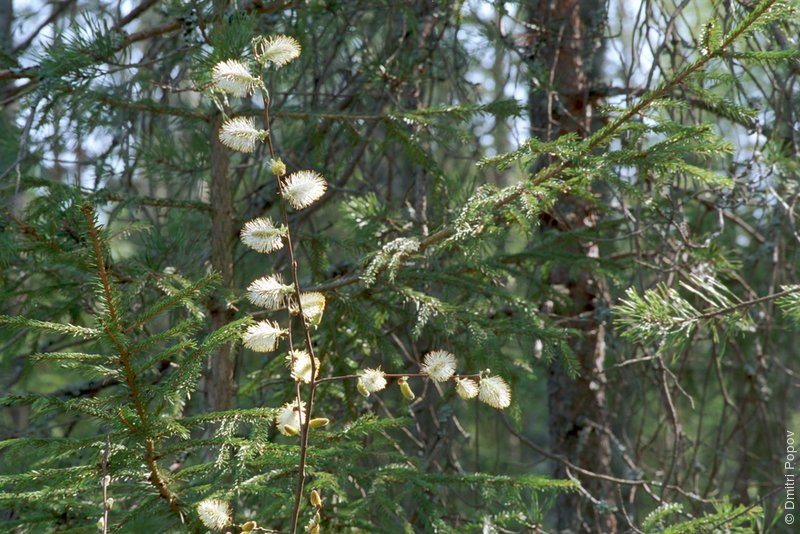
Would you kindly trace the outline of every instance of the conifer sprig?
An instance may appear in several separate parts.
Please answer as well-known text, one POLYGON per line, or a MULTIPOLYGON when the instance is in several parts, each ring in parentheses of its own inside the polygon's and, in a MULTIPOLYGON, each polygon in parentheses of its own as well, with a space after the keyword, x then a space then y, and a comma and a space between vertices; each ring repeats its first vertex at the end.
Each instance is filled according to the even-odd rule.
MULTIPOLYGON (((504 208, 517 200, 527 193, 554 181, 563 176, 568 171, 578 166, 597 149, 606 145, 647 109, 658 104, 674 90, 688 81, 692 75, 702 71, 711 60, 725 56, 740 38, 763 26, 763 18, 772 20, 785 14, 786 9, 776 9, 779 0, 764 0, 759 4, 724 37, 717 48, 703 55, 655 88, 645 93, 633 104, 625 109, 608 124, 583 141, 570 146, 568 152, 551 164, 541 169, 526 182, 510 186, 482 201, 479 209, 467 205, 462 212, 463 220, 449 225, 418 241, 414 254, 420 254, 435 246, 453 239, 457 240, 468 234, 459 230, 487 214, 497 214, 504 208)), ((341 277, 309 288, 314 291, 326 291, 360 283, 373 284, 377 275, 387 270, 390 265, 383 265, 368 272, 354 272, 341 277)), ((552 146, 571 145, 573 141, 569 137, 556 139, 552 146)), ((514 157, 520 158, 531 151, 524 146, 514 157)), ((508 161, 499 156, 497 160, 507 165, 508 161)))
POLYGON ((116 306, 109 279, 105 266, 98 233, 95 224, 93 209, 90 205, 86 205, 82 210, 86 217, 96 257, 99 274, 105 294, 105 298, 108 309, 115 328, 118 330, 122 330, 120 319, 117 312, 116 306))
POLYGON ((96 258, 99 275, 104 289, 109 312, 112 322, 101 321, 102 327, 111 341, 118 349, 119 361, 123 368, 125 381, 129 389, 139 421, 139 425, 134 425, 125 419, 122 411, 119 412, 120 420, 135 434, 139 434, 143 439, 145 447, 145 462, 150 474, 149 480, 157 490, 162 499, 166 501, 173 512, 182 517, 181 505, 177 497, 171 490, 161 474, 156 460, 157 456, 154 439, 143 433, 147 429, 149 416, 141 396, 136 374, 133 369, 130 355, 124 341, 119 315, 117 311, 112 287, 106 268, 99 235, 95 222, 94 212, 92 206, 85 206, 82 210, 86 218, 96 258))
MULTIPOLYGON (((699 309, 693 305, 675 289, 662 284, 655 288, 646 290, 641 295, 632 288, 627 290, 625 297, 616 308, 617 318, 614 322, 624 330, 622 335, 638 342, 665 342, 669 344, 679 344, 687 339, 701 325, 718 319, 724 320, 729 329, 746 329, 752 327, 752 321, 747 314, 748 309, 764 302, 775 301, 792 317, 791 309, 786 309, 786 303, 800 301, 800 286, 788 286, 775 293, 746 300, 737 299, 725 286, 715 279, 691 277, 691 283, 680 283, 681 287, 693 294, 706 304, 705 308, 699 309)), ((717 329, 712 326, 712 334, 716 339, 717 329)))

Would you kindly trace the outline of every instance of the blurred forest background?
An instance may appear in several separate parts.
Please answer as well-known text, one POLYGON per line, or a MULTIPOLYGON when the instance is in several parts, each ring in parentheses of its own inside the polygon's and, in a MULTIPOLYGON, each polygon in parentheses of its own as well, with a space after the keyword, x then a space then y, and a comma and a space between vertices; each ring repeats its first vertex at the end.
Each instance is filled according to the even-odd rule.
POLYGON ((292 514, 299 509, 301 530, 316 511, 295 501, 299 447, 272 426, 273 410, 292 400, 295 386, 284 366, 285 346, 272 354, 250 352, 237 341, 250 316, 267 317, 244 297, 247 286, 261 275, 290 271, 286 252, 258 255, 237 240, 244 222, 263 215, 280 221, 280 200, 264 145, 251 154, 232 153, 217 140, 223 115, 263 116, 260 98, 211 99, 211 69, 220 60, 249 57, 252 37, 285 33, 301 42, 301 58, 264 76, 271 98, 271 140, 290 172, 310 168, 326 176, 328 191, 316 205, 289 214, 302 288, 325 293, 328 307, 312 337, 323 377, 350 375, 365 367, 415 374, 425 353, 441 348, 454 352, 464 373, 491 369, 511 384, 512 406, 503 411, 457 397, 450 386, 412 378, 413 402, 393 387, 364 399, 348 379, 319 385, 313 411, 332 423, 311 435, 306 486, 322 495, 322 532, 792 532, 784 508, 787 431, 799 432, 800 192, 800 27, 790 2, 735 0, 414 1, 410 0, 207 1, 1 0, 0 20, 0 530, 12 532, 97 532, 118 532, 205 532, 195 505, 209 497, 231 503, 233 520, 222 531, 241 532, 250 519, 268 532, 293 532, 292 514))

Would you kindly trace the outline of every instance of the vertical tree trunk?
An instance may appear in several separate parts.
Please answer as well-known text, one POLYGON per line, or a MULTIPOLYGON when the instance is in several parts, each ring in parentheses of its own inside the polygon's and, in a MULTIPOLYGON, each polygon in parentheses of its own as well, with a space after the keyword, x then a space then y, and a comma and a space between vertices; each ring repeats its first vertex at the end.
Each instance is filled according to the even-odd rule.
MULTIPOLYGON (((222 122, 222 114, 218 111, 214 111, 210 122, 211 152, 211 182, 210 201, 212 208, 211 232, 212 248, 211 260, 212 268, 222 276, 221 290, 214 296, 210 309, 212 328, 216 330, 233 320, 234 312, 228 305, 228 296, 233 287, 233 249, 234 241, 232 196, 229 171, 230 161, 229 152, 219 139, 219 132, 222 122)), ((231 344, 223 344, 211 356, 208 363, 206 388, 207 409, 215 411, 223 411, 233 408, 234 382, 234 364, 231 344)), ((218 23, 228 8, 229 0, 214 0, 213 6, 218 23)))
POLYGON ((13 45, 13 40, 11 32, 11 28, 13 19, 13 0, 0 0, 0 49, 9 54, 10 56, 13 45))
MULTIPOLYGON (((222 291, 214 297, 210 310, 213 329, 217 329, 232 321, 234 313, 227 304, 227 293, 233 289, 233 212, 229 170, 229 156, 227 148, 219 141, 218 133, 222 120, 221 113, 215 112, 211 122, 211 191, 212 221, 211 238, 212 252, 211 261, 213 269, 222 275, 222 291)), ((226 344, 219 347, 209 360, 206 387, 207 401, 210 409, 216 411, 227 410, 233 408, 234 365, 231 344, 226 344)))
MULTIPOLYGON (((603 373, 605 354, 605 326, 596 316, 597 299, 601 296, 602 282, 590 272, 570 273, 568 266, 553 270, 550 282, 567 288, 572 303, 570 308, 559 312, 575 319, 566 325, 582 333, 570 343, 579 365, 580 377, 571 379, 559 361, 550 367, 548 381, 550 446, 552 451, 591 471, 606 474, 611 474, 611 448, 608 434, 600 430, 607 428, 606 387, 603 373)), ((602 37, 605 3, 599 0, 541 0, 532 7, 530 15, 533 30, 532 41, 540 85, 531 89, 530 111, 533 135, 548 140, 573 131, 584 137, 591 131, 592 115, 590 84, 602 37)), ((578 494, 563 494, 557 502, 558 529, 563 532, 593 532, 607 534, 617 532, 616 517, 602 507, 614 500, 613 487, 595 478, 579 477, 581 484, 601 505, 594 504, 578 494)), ((578 198, 567 197, 558 203, 552 215, 555 231, 568 231, 594 226, 597 216, 590 204, 578 198)), ((572 253, 592 256, 597 254, 596 245, 589 243, 574 246, 572 253)), ((555 469, 556 478, 568 478, 564 465, 558 464, 555 469)))

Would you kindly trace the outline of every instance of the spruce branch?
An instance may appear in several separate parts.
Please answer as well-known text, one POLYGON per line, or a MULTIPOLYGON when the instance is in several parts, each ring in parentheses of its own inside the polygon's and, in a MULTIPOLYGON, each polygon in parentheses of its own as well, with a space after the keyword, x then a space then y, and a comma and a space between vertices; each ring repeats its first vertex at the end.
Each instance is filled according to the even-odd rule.
POLYGON ((696 318, 700 320, 708 319, 725 315, 744 309, 750 306, 783 298, 800 293, 800 286, 793 286, 779 292, 755 298, 725 307, 710 310, 706 312, 699 314, 696 318))
POLYGON ((37 242, 44 244, 52 251, 58 253, 63 251, 54 240, 46 238, 40 234, 36 228, 19 219, 16 215, 6 208, 2 208, 2 210, 6 215, 19 229, 22 234, 27 235, 37 242))
MULTIPOLYGON (((145 447, 145 462, 150 473, 149 479, 158 491, 160 496, 167 502, 171 510, 183 519, 182 512, 177 498, 169 488, 160 473, 156 460, 157 456, 154 440, 143 433, 147 431, 148 414, 143 402, 131 361, 131 357, 122 338, 124 334, 113 296, 111 284, 105 265, 98 232, 95 223, 94 210, 89 204, 81 208, 86 217, 97 263, 98 269, 113 325, 101 320, 102 327, 108 337, 117 348, 119 352, 119 360, 123 368, 125 379, 131 394, 135 409, 140 421, 140 426, 136 427, 127 422, 127 426, 133 431, 142 435, 145 447)), ((125 422, 124 416, 120 410, 120 418, 125 422)))
POLYGON ((201 291, 213 282, 219 280, 219 276, 215 273, 203 278, 180 291, 174 294, 168 299, 161 301, 149 310, 141 317, 129 326, 123 329, 123 333, 128 334, 146 323, 165 311, 180 303, 193 294, 201 291))
POLYGON ((144 438, 145 452, 145 462, 150 473, 149 480, 156 488, 161 496, 168 504, 172 511, 176 513, 182 520, 183 516, 178 499, 169 488, 160 473, 156 460, 157 456, 154 439, 146 436, 148 414, 141 397, 135 374, 132 367, 130 355, 120 339, 110 328, 107 324, 103 324, 104 329, 111 340, 117 347, 120 353, 120 362, 123 367, 126 382, 130 390, 136 411, 140 421, 140 426, 135 426, 128 422, 121 411, 118 414, 121 419, 132 432, 139 434, 144 438))
POLYGON ((139 100, 128 100, 118 99, 102 95, 96 95, 98 102, 114 107, 128 109, 161 115, 173 116, 187 119, 191 119, 203 122, 208 122, 209 118, 207 114, 200 111, 193 111, 171 106, 156 103, 151 101, 139 100))
POLYGON ((622 300, 616 309, 618 316, 614 323, 625 329, 622 335, 640 342, 655 341, 681 341, 680 333, 686 337, 697 328, 701 322, 719 318, 729 318, 733 315, 741 320, 734 325, 740 327, 749 323, 742 314, 752 306, 766 302, 777 301, 781 305, 800 294, 800 286, 787 286, 781 291, 767 295, 737 302, 725 287, 717 281, 709 278, 703 279, 692 277, 692 284, 682 283, 682 287, 695 294, 709 305, 705 310, 698 310, 674 289, 661 284, 653 289, 648 289, 640 296, 632 287, 626 292, 627 298, 622 300))
POLYGON ((782 293, 786 293, 777 299, 776 303, 783 312, 787 316, 796 323, 800 325, 800 285, 782 286, 782 293))
POLYGON ((7 324, 14 327, 50 331, 81 338, 85 340, 96 339, 100 334, 99 330, 70 324, 49 322, 18 316, 4 316, 0 315, 0 324, 7 324))
POLYGON ((122 330, 120 320, 116 308, 108 275, 104 261, 98 232, 95 223, 94 211, 92 205, 85 205, 82 210, 86 217, 89 230, 91 236, 98 267, 101 282, 103 286, 108 307, 114 326, 118 330, 122 330))
MULTIPOLYGON (((117 202, 134 205, 195 210, 203 212, 212 212, 212 208, 208 203, 201 201, 186 200, 174 198, 162 198, 138 195, 120 195, 106 190, 94 191, 90 189, 44 178, 22 176, 22 182, 24 186, 43 187, 72 191, 79 190, 88 202, 97 201, 117 202)), ((31 235, 39 241, 45 243, 56 252, 60 250, 54 243, 36 236, 36 229, 26 225, 3 208, 2 210, 14 223, 18 225, 22 233, 31 235)))
MULTIPOLYGON (((488 212, 496 213, 502 208, 515 201, 532 188, 543 185, 559 177, 572 168, 582 159, 588 156, 595 150, 611 141, 632 119, 671 94, 673 90, 682 85, 694 74, 701 71, 712 59, 722 57, 739 38, 749 33, 762 22, 761 20, 779 0, 764 0, 749 13, 721 42, 718 47, 705 54, 654 89, 643 94, 639 100, 610 122, 576 147, 570 157, 561 159, 545 167, 535 174, 527 183, 511 186, 490 200, 482 211, 482 215, 488 212)), ((451 224, 420 240, 415 254, 421 254, 431 247, 458 235, 458 224, 451 224)), ((333 280, 310 287, 307 291, 327 291, 362 282, 363 272, 359 270, 333 280)), ((378 276, 384 269, 378 269, 373 275, 378 276)))

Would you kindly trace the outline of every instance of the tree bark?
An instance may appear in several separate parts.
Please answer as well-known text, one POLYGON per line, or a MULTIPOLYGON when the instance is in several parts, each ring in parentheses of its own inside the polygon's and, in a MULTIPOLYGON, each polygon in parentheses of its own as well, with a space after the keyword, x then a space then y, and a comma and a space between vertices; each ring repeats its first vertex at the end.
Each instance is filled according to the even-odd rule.
POLYGON ((13 17, 13 0, 0 0, 0 48, 5 52, 10 54, 13 48, 13 40, 11 32, 13 17))
MULTIPOLYGON (((220 112, 215 112, 211 122, 211 181, 210 202, 213 209, 211 216, 211 239, 212 253, 211 258, 212 268, 222 276, 221 290, 213 299, 210 308, 213 329, 215 330, 230 322, 234 317, 234 312, 228 305, 227 298, 233 287, 233 212, 229 168, 229 151, 219 140, 218 134, 222 121, 220 112)), ((206 395, 209 408, 214 411, 230 410, 233 406, 234 368, 231 344, 224 344, 210 357, 207 370, 206 395)))
MULTIPOLYGON (((551 272, 549 283, 567 288, 571 303, 570 308, 558 312, 574 318, 568 325, 581 333, 570 343, 581 374, 575 380, 570 377, 559 360, 550 365, 548 381, 550 447, 553 452, 588 470, 611 475, 612 452, 609 436, 604 430, 608 428, 605 378, 603 373, 605 356, 605 324, 595 314, 599 299, 603 298, 603 282, 591 272, 575 273, 566 265, 551 272)), ((605 19, 604 2, 597 0, 541 0, 533 5, 530 15, 534 67, 538 73, 539 84, 531 88, 530 99, 531 127, 534 136, 548 140, 573 132, 585 137, 592 129, 591 81, 602 44, 602 25, 605 19)), ((558 529, 562 532, 593 532, 607 534, 617 532, 617 518, 606 507, 614 502, 613 486, 597 479, 577 477, 582 486, 595 499, 594 503, 577 493, 562 494, 556 502, 558 529)), ((556 231, 571 231, 593 227, 597 220, 597 214, 589 202, 567 195, 542 221, 556 231)), ((597 247, 592 242, 574 245, 572 253, 590 256, 597 255, 597 247)), ((556 464, 554 476, 558 478, 569 478, 564 465, 556 464)))

